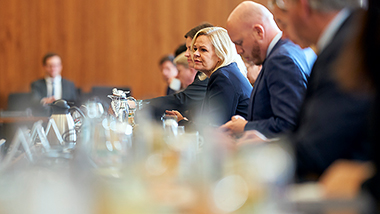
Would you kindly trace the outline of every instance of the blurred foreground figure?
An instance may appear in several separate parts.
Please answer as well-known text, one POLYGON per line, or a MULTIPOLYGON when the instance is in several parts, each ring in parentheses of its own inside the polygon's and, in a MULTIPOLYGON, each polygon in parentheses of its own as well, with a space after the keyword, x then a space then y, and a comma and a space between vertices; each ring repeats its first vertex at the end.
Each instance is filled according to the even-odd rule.
POLYGON ((313 45, 317 48, 318 57, 312 69, 307 92, 299 117, 296 128, 290 136, 290 140, 294 145, 297 162, 297 173, 300 179, 310 179, 312 174, 314 179, 322 173, 335 161, 339 159, 351 159, 364 160, 368 159, 368 139, 366 134, 368 129, 367 123, 371 97, 364 93, 352 93, 344 91, 338 83, 336 75, 337 66, 336 60, 355 31, 354 24, 356 16, 352 9, 359 6, 359 1, 351 0, 342 1, 338 0, 299 0, 283 1, 277 0, 272 2, 283 11, 283 24, 287 26, 284 30, 288 36, 302 47, 308 47, 313 45))
POLYGON ((50 115, 49 109, 47 105, 59 99, 63 99, 70 102, 74 102, 77 96, 75 87, 74 83, 61 77, 62 65, 61 59, 59 55, 55 53, 47 53, 43 58, 43 67, 45 71, 45 77, 36 81, 31 84, 32 97, 33 113, 36 117, 41 115, 46 116, 50 115))
MULTIPOLYGON (((377 207, 377 213, 380 213, 380 175, 379 171, 380 167, 380 159, 379 155, 380 147, 379 143, 380 123, 380 80, 378 60, 380 57, 379 48, 380 50, 380 2, 377 0, 368 0, 368 10, 361 12, 358 24, 358 36, 343 50, 345 50, 339 62, 338 73, 340 81, 346 90, 351 91, 374 94, 375 98, 374 104, 371 109, 370 122, 369 133, 371 145, 371 153, 370 157, 374 164, 375 168, 375 175, 363 185, 364 189, 370 193, 375 198, 377 207)), ((344 171, 345 173, 352 172, 351 168, 344 171)), ((352 162, 351 165, 355 166, 359 163, 352 162)), ((338 182, 345 183, 342 179, 338 182)))

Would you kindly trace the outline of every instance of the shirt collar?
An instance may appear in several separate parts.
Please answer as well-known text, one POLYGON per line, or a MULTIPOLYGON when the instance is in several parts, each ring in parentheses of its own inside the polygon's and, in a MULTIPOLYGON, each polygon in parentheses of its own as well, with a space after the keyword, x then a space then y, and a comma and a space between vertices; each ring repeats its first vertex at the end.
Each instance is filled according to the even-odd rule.
POLYGON ((348 9, 342 9, 334 18, 324 30, 318 41, 317 46, 318 51, 319 53, 323 51, 323 50, 331 41, 333 37, 338 30, 339 28, 348 17, 350 13, 348 9))
POLYGON ((50 83, 55 82, 56 83, 61 81, 62 77, 59 75, 54 78, 47 76, 45 78, 46 82, 50 83))
POLYGON ((282 34, 281 30, 272 40, 268 47, 266 55, 267 58, 268 56, 277 42, 281 39, 282 35, 282 34))

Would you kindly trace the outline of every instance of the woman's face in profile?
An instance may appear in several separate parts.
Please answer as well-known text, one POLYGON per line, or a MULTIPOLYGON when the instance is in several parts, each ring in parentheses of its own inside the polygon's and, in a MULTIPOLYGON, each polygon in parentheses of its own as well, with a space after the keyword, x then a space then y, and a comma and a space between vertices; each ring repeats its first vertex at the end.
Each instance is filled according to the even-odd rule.
POLYGON ((220 60, 216 54, 215 49, 208 37, 204 35, 200 35, 202 36, 197 37, 194 44, 193 50, 193 54, 194 68, 205 73, 209 76, 210 72, 214 70, 217 66, 220 61, 220 60))

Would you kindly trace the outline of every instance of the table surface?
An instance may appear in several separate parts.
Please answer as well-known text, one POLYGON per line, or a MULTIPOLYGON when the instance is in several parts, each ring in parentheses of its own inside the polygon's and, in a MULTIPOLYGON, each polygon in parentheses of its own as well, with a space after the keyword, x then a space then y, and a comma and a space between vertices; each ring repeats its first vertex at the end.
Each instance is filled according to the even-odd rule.
POLYGON ((48 121, 49 117, 0 117, 0 123, 10 123, 27 122, 36 122, 40 120, 47 121, 48 121))

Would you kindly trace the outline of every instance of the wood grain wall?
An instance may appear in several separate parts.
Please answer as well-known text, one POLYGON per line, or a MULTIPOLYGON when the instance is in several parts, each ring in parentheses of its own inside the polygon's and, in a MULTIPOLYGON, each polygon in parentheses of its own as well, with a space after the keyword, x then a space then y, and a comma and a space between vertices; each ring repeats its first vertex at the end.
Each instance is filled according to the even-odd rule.
POLYGON ((158 66, 158 59, 165 54, 172 53, 184 40, 183 36, 188 30, 202 22, 207 21, 215 25, 223 27, 230 12, 242 1, 238 0, 27 0, 0 0, 0 109, 6 109, 8 94, 14 92, 30 92, 30 83, 44 75, 41 63, 42 56, 49 51, 58 52, 62 57, 64 66, 62 76, 73 81, 76 86, 87 92, 95 85, 110 86, 130 86, 135 97, 140 99, 163 95, 165 88, 158 66))

